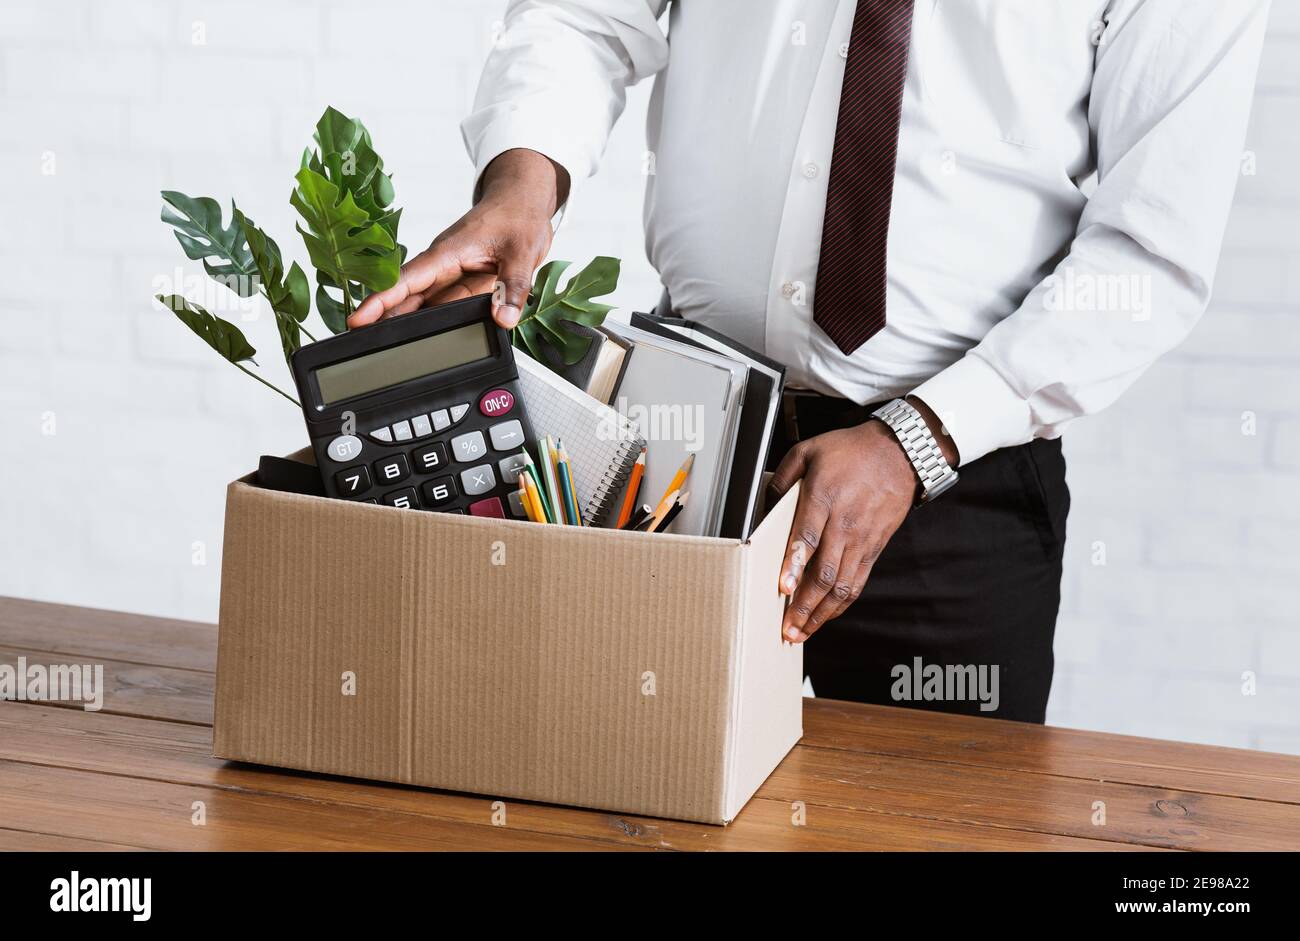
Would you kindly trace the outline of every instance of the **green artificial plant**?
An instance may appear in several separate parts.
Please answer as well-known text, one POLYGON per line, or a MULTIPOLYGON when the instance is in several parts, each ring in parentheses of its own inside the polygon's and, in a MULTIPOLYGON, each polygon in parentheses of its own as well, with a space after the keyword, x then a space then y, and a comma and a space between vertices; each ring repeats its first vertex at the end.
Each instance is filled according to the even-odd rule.
MULTIPOLYGON (((316 124, 313 147, 305 149, 289 201, 300 217, 297 227, 315 271, 315 308, 325 328, 336 335, 347 329, 346 319, 369 294, 395 285, 407 250, 397 239, 401 210, 394 208, 394 186, 364 124, 329 106, 316 124)), ((313 294, 306 274, 296 261, 286 269, 279 245, 232 202, 229 222, 224 221, 220 204, 210 197, 191 197, 176 191, 163 191, 162 221, 170 225, 187 258, 201 261, 208 275, 243 299, 261 294, 273 311, 286 363, 303 342, 316 340, 306 326, 313 294)), ((539 269, 533 291, 513 332, 513 343, 544 363, 576 364, 586 352, 592 339, 567 330, 564 321, 598 326, 611 308, 592 299, 610 293, 618 282, 619 260, 601 255, 559 287, 568 261, 551 261, 539 269), (555 355, 542 355, 547 346, 555 355)), ((225 359, 296 404, 293 397, 248 368, 257 352, 238 327, 178 295, 156 295, 156 299, 225 359)))

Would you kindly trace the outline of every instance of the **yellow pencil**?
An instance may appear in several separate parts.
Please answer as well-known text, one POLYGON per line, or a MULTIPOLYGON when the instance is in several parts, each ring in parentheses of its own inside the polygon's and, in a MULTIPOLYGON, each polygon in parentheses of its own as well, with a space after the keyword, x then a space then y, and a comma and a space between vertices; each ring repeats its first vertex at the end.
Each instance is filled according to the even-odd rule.
POLYGON ((529 498, 533 505, 534 511, 538 516, 537 521, 544 523, 548 522, 542 503, 539 489, 529 469, 525 469, 521 472, 520 479, 523 481, 528 493, 529 498))
POLYGON ((691 452, 675 474, 668 486, 663 497, 666 499, 668 495, 680 490, 684 483, 692 468, 695 456, 695 452, 691 452))
POLYGON ((539 522, 536 516, 536 513, 526 487, 521 480, 521 488, 516 492, 519 497, 521 505, 529 520, 533 522, 539 522))

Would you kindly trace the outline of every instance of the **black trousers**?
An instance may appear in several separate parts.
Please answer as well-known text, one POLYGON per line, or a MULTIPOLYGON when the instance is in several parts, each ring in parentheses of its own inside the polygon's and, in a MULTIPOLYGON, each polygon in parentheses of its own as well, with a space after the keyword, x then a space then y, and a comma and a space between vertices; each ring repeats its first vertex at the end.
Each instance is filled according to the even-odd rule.
MULTIPOLYGON (((960 468, 960 481, 934 502, 911 511, 873 568, 863 593, 845 613, 822 628, 805 643, 805 667, 816 696, 1043 723, 1053 672, 1053 636, 1059 607, 1062 558, 1069 499, 1060 440, 1037 440, 1025 445, 999 450, 960 468)), ((794 441, 866 421, 874 407, 821 396, 796 396, 793 421, 780 430, 770 464, 773 468, 794 441)))

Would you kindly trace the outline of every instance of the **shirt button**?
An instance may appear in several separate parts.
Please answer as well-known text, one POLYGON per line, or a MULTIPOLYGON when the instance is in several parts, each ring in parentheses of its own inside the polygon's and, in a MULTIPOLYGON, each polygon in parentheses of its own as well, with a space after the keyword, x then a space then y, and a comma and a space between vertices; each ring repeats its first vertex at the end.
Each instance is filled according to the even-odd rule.
POLYGON ((785 281, 781 287, 781 293, 787 299, 793 296, 795 289, 795 285, 789 281, 785 281))
POLYGON ((849 48, 849 44, 846 42, 840 44, 838 51, 841 58, 847 58, 849 48))
POLYGON ((812 179, 818 175, 819 167, 814 163, 805 163, 802 169, 802 172, 805 178, 812 179))

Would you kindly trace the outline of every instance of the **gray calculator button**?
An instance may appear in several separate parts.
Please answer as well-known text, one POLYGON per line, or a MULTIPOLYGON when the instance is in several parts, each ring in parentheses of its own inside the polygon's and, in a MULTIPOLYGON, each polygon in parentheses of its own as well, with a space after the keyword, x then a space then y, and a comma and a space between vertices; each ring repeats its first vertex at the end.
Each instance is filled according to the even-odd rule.
POLYGON ((333 439, 327 447, 327 455, 333 460, 340 463, 345 463, 359 456, 362 450, 362 444, 361 439, 354 435, 343 435, 333 439))
POLYGON ((395 436, 396 441, 407 441, 413 439, 411 425, 409 421, 404 420, 393 424, 392 428, 395 436))
POLYGON ((510 484, 517 484, 521 469, 527 465, 527 461, 522 454, 516 454, 498 461, 498 465, 503 479, 510 484))
POLYGON ((490 491, 496 487, 496 481, 491 465, 485 464, 470 468, 461 472, 461 480, 463 492, 467 495, 476 495, 490 491))
POLYGON ((519 420, 513 420, 494 425, 488 430, 494 450, 512 450, 523 446, 524 442, 522 426, 519 420))
POLYGON ((385 442, 392 442, 392 437, 391 430, 386 426, 371 431, 370 434, 375 439, 385 442))
POLYGON ((486 445, 481 431, 473 431, 453 437, 451 441, 453 455, 458 462, 469 462, 479 459, 485 455, 487 451, 486 445))
POLYGON ((453 405, 450 410, 450 416, 453 423, 459 422, 465 415, 471 406, 467 403, 453 405))
POLYGON ((446 409, 442 409, 431 413, 434 431, 441 431, 449 427, 451 423, 450 417, 446 409))
POLYGON ((511 512, 515 517, 526 517, 527 515, 518 491, 511 491, 508 496, 508 500, 511 512))
POLYGON ((429 416, 421 414, 416 416, 411 419, 411 424, 414 435, 418 438, 424 437, 432 434, 432 427, 430 421, 429 416))

